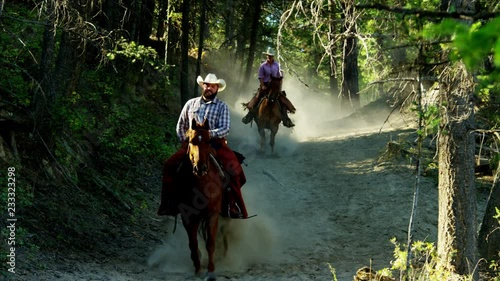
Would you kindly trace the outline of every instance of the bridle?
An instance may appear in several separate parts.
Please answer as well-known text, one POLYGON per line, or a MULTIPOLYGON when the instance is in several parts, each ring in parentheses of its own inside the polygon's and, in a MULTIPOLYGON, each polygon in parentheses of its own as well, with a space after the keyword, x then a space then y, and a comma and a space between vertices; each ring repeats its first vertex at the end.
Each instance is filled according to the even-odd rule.
POLYGON ((210 139, 208 130, 197 128, 199 129, 190 129, 195 132, 193 137, 189 139, 189 142, 187 152, 188 157, 193 167, 193 173, 198 176, 200 171, 199 168, 203 169, 201 172, 201 176, 206 175, 210 168, 210 161, 214 165, 220 177, 224 180, 225 176, 221 166, 214 156, 215 152, 210 143, 210 139), (208 159, 205 160, 201 167, 198 167, 191 157, 191 149, 196 146, 197 148, 201 144, 205 144, 209 147, 210 151, 208 153, 208 159))

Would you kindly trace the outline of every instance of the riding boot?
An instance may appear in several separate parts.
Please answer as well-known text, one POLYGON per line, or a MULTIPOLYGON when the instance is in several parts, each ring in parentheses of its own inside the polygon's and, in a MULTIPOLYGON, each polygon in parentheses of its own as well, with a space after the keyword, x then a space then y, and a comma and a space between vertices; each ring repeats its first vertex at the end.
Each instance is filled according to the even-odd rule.
POLYGON ((242 118, 242 122, 245 124, 247 124, 251 122, 254 118, 255 114, 253 109, 249 109, 248 113, 242 118))
POLYGON ((233 201, 229 203, 228 210, 228 214, 230 218, 236 219, 240 219, 244 218, 244 216, 238 204, 234 201, 233 201))
POLYGON ((281 107, 282 121, 284 126, 290 128, 295 126, 295 125, 288 116, 287 108, 283 105, 281 105, 281 107))
MULTIPOLYGON (((230 177, 228 185, 224 189, 223 202, 226 202, 221 206, 226 206, 227 210, 222 210, 222 216, 231 218, 236 219, 243 219, 248 218, 248 215, 245 204, 242 197, 241 191, 241 187, 237 187, 242 184, 241 179, 242 181, 242 176, 234 175, 230 177)), ((243 174, 243 180, 246 181, 246 180, 243 174)))
POLYGON ((261 92, 260 88, 259 90, 246 105, 247 108, 249 112, 242 118, 242 122, 245 124, 247 124, 251 122, 254 118, 256 115, 256 113, 255 112, 257 107, 260 100, 261 92))

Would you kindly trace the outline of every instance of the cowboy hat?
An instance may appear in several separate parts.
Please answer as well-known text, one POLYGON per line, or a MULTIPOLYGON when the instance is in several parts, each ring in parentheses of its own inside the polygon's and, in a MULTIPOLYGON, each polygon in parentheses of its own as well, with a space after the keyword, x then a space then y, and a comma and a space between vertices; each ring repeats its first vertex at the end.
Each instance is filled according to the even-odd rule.
POLYGON ((270 56, 275 56, 275 51, 270 47, 268 47, 265 53, 264 51, 263 54, 270 56))
POLYGON ((197 77, 197 82, 201 88, 202 86, 203 88, 203 84, 207 83, 208 84, 218 84, 219 88, 218 91, 221 92, 225 89, 226 85, 226 84, 225 80, 221 79, 217 79, 216 75, 211 73, 210 73, 206 76, 205 80, 200 76, 197 77))

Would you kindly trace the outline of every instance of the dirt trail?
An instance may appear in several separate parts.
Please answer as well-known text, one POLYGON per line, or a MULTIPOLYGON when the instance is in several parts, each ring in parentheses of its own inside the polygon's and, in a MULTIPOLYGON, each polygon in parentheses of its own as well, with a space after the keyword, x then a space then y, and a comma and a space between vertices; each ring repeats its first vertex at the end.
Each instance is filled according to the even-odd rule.
MULTIPOLYGON (((374 269, 389 267, 394 247, 389 241, 393 237, 404 243, 406 239, 415 179, 412 167, 395 166, 377 162, 389 141, 398 139, 400 134, 413 132, 400 122, 397 126, 384 125, 383 133, 378 133, 388 113, 385 108, 378 117, 364 116, 363 123, 358 120, 353 123, 360 127, 356 130, 348 130, 352 125, 344 121, 317 122, 310 117, 329 114, 323 103, 301 103, 304 109, 292 117, 298 125, 293 130, 281 127, 277 137, 276 156, 256 154, 257 140, 256 128, 238 124, 242 113, 234 107, 233 126, 229 140, 231 147, 247 156, 245 169, 248 181, 242 190, 250 213, 258 215, 250 220, 230 222, 230 247, 228 256, 218 259, 216 266, 219 280, 333 280, 329 265, 335 269, 337 280, 350 281, 358 268, 371 264, 374 269), (373 126, 361 130, 368 122, 373 126)), ((180 223, 176 233, 172 234, 174 220, 167 218, 158 218, 153 211, 144 220, 144 233, 133 233, 123 236, 106 251, 105 258, 88 256, 68 256, 64 253, 52 254, 43 269, 20 270, 16 280, 200 280, 193 276, 185 234, 180 223)), ((435 180, 422 178, 416 222, 416 239, 436 241, 437 209, 437 189, 435 180)))

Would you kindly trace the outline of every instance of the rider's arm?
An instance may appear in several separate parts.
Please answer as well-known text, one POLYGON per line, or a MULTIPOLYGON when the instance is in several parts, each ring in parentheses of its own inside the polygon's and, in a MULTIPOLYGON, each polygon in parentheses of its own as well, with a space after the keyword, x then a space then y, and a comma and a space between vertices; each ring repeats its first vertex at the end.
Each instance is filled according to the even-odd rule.
POLYGON ((262 89, 264 86, 265 71, 264 67, 265 69, 264 63, 260 65, 258 72, 258 78, 260 82, 260 88, 262 89))
POLYGON ((279 63, 275 61, 274 62, 272 66, 271 66, 273 75, 271 76, 276 77, 283 77, 283 72, 279 63))
POLYGON ((188 112, 189 110, 189 102, 187 102, 184 106, 181 112, 177 123, 176 130, 177 135, 181 143, 182 142, 184 141, 186 137, 185 138, 186 133, 189 128, 188 112))
POLYGON ((211 137, 222 138, 222 137, 226 137, 229 132, 230 126, 230 117, 229 110, 227 105, 224 104, 220 106, 218 118, 214 127, 214 129, 210 129, 209 132, 211 137))
POLYGON ((259 79, 260 83, 260 87, 262 90, 265 86, 263 79, 259 79))

